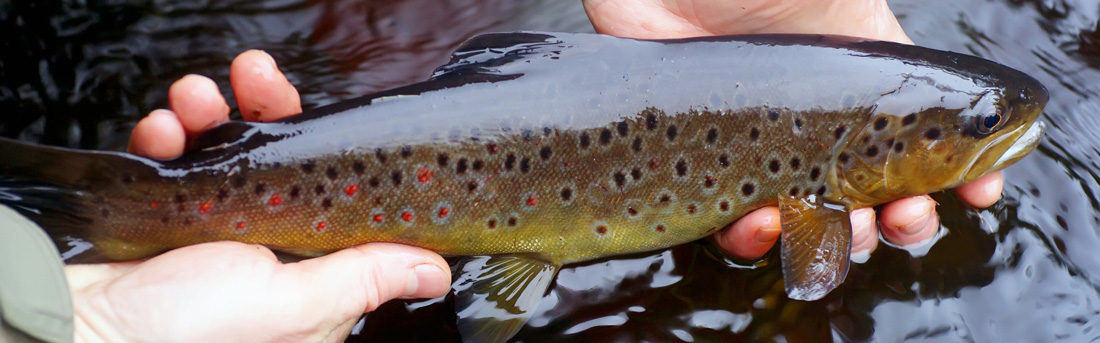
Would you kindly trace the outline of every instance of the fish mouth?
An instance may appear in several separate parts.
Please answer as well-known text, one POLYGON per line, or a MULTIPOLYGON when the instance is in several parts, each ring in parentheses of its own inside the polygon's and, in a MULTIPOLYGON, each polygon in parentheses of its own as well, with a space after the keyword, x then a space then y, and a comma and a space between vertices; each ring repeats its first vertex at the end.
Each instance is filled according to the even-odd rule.
POLYGON ((1019 136, 1016 140, 983 175, 991 174, 1013 164, 1035 149, 1039 144, 1045 130, 1045 125, 1042 121, 1037 121, 1029 126, 1023 134, 1019 136))

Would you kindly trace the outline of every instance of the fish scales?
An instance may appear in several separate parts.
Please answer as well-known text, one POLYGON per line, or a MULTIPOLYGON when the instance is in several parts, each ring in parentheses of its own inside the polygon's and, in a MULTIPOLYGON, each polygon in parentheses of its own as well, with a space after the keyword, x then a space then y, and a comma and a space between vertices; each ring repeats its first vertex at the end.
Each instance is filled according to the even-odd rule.
POLYGON ((782 228, 780 253, 787 296, 800 300, 818 300, 842 282, 848 270, 851 241, 850 210, 957 186, 1004 168, 1036 148, 1044 130, 1037 120, 1048 97, 1042 84, 1018 71, 975 57, 905 45, 837 36, 803 35, 752 35, 653 41, 624 39, 601 35, 524 32, 482 35, 469 40, 427 81, 319 108, 273 123, 227 122, 197 137, 190 152, 172 161, 158 161, 120 153, 75 151, 0 140, 0 203, 19 209, 65 243, 75 237, 95 244, 86 259, 136 259, 185 245, 228 239, 311 257, 368 242, 401 242, 452 255, 488 255, 466 259, 455 283, 458 330, 466 342, 502 342, 524 324, 562 264, 673 246, 710 235, 752 210, 768 205, 779 206, 782 228))

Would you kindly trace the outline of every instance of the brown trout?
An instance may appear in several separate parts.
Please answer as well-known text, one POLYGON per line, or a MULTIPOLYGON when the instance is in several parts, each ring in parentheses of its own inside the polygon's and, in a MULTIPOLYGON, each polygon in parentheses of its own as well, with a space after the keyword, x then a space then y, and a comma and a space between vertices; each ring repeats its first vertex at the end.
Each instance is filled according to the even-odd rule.
POLYGON ((229 122, 201 135, 190 152, 172 161, 158 161, 122 153, 78 151, 0 140, 0 202, 19 209, 55 235, 80 238, 95 244, 90 256, 115 260, 137 259, 185 245, 224 240, 261 244, 277 250, 311 257, 367 242, 397 242, 426 248, 448 255, 486 255, 462 277, 467 287, 457 298, 460 331, 466 341, 504 341, 522 327, 562 264, 674 246, 710 235, 748 212, 764 206, 780 205, 782 216, 782 262, 788 294, 795 299, 817 300, 842 282, 848 269, 851 231, 847 211, 956 186, 1011 165, 1037 146, 1044 127, 1037 120, 1048 98, 1044 86, 1025 74, 980 58, 919 47, 847 37, 812 35, 758 35, 651 41, 587 34, 521 32, 483 35, 470 39, 427 81, 312 110, 295 117, 272 123, 229 122))

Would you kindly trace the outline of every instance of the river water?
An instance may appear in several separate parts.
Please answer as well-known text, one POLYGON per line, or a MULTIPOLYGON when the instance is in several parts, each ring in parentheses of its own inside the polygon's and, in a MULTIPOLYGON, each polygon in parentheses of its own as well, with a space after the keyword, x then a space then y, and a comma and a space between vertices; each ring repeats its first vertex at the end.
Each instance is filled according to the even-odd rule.
MULTIPOLYGON (((1051 100, 1044 115, 1049 130, 1039 150, 1004 172, 1007 180, 1003 200, 985 211, 966 207, 950 192, 935 195, 946 234, 923 255, 881 246, 866 264, 854 266, 846 282, 824 300, 807 303, 786 300, 775 254, 753 264, 726 260, 703 242, 661 251, 566 267, 517 340, 525 342, 860 341, 883 342, 1100 342, 1100 150, 1100 1, 908 0, 890 3, 907 32, 918 45, 973 54, 1017 68, 1039 79, 1050 90, 1051 100)), ((461 41, 475 33, 506 30, 592 31, 578 1, 215 1, 0 1, 0 135, 50 144, 95 149, 121 149, 134 122, 153 108, 164 107, 169 83, 190 72, 212 76, 229 99, 228 66, 234 55, 252 47, 270 51, 300 90, 307 108, 425 79, 461 41)), ((451 299, 391 303, 366 317, 349 342, 449 342, 458 340, 451 299)))

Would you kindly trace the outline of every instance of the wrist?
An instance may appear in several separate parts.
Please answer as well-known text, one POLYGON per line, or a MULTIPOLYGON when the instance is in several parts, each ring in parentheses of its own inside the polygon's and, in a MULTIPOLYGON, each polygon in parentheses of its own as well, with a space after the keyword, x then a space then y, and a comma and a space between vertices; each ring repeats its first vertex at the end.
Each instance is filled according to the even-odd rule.
POLYGON ((123 343, 133 341, 123 336, 119 319, 114 313, 107 299, 104 287, 110 281, 108 276, 110 268, 106 265, 77 265, 65 267, 65 272, 69 281, 73 307, 74 341, 78 343, 114 342, 123 343))

